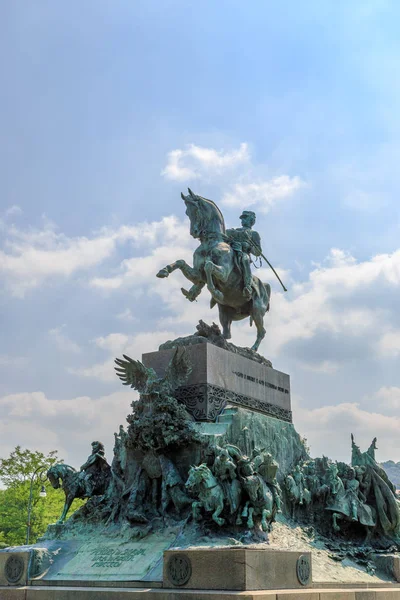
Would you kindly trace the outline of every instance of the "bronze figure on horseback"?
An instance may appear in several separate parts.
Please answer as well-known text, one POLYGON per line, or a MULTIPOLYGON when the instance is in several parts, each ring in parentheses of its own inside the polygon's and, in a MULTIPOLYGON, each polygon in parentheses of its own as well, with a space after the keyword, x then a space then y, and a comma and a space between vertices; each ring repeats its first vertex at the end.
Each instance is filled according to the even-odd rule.
POLYGON ((257 330, 257 338, 251 350, 257 351, 266 333, 263 322, 265 313, 269 310, 271 287, 250 272, 250 254, 257 256, 261 255, 261 244, 259 236, 251 229, 256 217, 252 211, 244 211, 242 215, 242 228, 226 231, 223 215, 214 202, 195 194, 189 189, 189 195, 180 194, 186 206, 186 213, 190 220, 190 234, 201 243, 194 253, 192 268, 182 259, 166 266, 158 272, 157 277, 164 278, 177 269, 181 270, 184 275, 193 284, 189 291, 182 288, 182 292, 188 300, 194 301, 206 285, 212 296, 211 307, 218 304, 220 322, 223 329, 223 336, 227 339, 231 339, 231 323, 250 316, 250 324, 255 323, 257 330))

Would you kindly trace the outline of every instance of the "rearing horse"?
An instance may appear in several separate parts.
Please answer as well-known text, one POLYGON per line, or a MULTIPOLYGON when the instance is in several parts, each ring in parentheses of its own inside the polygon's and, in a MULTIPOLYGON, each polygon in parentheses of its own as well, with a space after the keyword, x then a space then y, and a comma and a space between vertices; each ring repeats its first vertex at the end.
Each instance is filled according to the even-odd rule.
POLYGON ((252 297, 249 301, 243 296, 244 280, 233 250, 225 233, 225 225, 223 216, 220 210, 214 202, 194 194, 189 188, 189 195, 180 194, 186 206, 186 213, 190 220, 190 234, 196 239, 200 239, 200 245, 193 254, 193 267, 189 266, 184 260, 179 260, 166 266, 158 272, 157 277, 164 278, 177 269, 181 270, 184 276, 194 284, 188 292, 182 288, 182 292, 188 300, 194 301, 206 283, 212 297, 211 307, 218 304, 220 322, 223 329, 223 336, 227 339, 231 339, 231 322, 250 317, 250 325, 254 320, 257 330, 257 338, 251 350, 257 351, 262 340, 266 333, 263 322, 264 315, 269 309, 271 289, 269 284, 264 284, 257 276, 252 276, 252 297))

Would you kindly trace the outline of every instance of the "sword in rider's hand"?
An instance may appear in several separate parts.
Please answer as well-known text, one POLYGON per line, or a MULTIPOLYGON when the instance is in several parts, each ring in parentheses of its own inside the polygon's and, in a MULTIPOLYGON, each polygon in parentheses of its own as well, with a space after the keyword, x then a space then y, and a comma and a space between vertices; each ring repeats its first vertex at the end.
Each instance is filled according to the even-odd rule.
POLYGON ((262 257, 272 270, 276 276, 282 287, 286 293, 287 289, 284 285, 275 269, 274 268, 265 256, 265 255, 262 254, 261 249, 253 240, 250 235, 250 234, 247 233, 247 239, 250 245, 257 251, 258 255, 262 257))

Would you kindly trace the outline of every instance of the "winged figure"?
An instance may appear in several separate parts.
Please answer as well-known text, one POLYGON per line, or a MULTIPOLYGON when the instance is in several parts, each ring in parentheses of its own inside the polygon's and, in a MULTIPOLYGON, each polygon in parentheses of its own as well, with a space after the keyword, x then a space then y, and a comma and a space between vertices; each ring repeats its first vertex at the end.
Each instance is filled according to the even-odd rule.
POLYGON ((142 362, 133 359, 126 355, 123 355, 123 359, 115 359, 116 366, 115 368, 117 376, 121 379, 123 385, 129 385, 140 393, 141 397, 150 399, 156 397, 164 395, 172 395, 172 392, 184 383, 188 378, 192 370, 192 366, 185 348, 177 348, 167 367, 164 377, 159 377, 153 368, 147 368, 142 362))

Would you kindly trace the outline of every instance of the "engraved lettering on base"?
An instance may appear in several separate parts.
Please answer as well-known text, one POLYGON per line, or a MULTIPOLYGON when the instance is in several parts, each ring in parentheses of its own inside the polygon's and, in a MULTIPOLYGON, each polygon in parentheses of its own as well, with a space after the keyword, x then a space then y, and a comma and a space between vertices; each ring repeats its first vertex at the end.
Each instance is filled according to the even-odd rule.
POLYGON ((300 583, 305 586, 309 583, 311 572, 311 568, 310 557, 305 554, 299 557, 297 561, 296 567, 297 577, 300 583))
POLYGON ((24 560, 20 556, 12 555, 7 559, 5 564, 4 571, 5 576, 8 582, 12 584, 17 583, 21 578, 23 574, 24 570, 24 560))
POLYGON ((192 572, 191 562, 187 555, 183 554, 173 554, 170 558, 168 562, 167 569, 168 577, 173 584, 177 586, 182 586, 186 584, 189 580, 191 576, 192 572))

